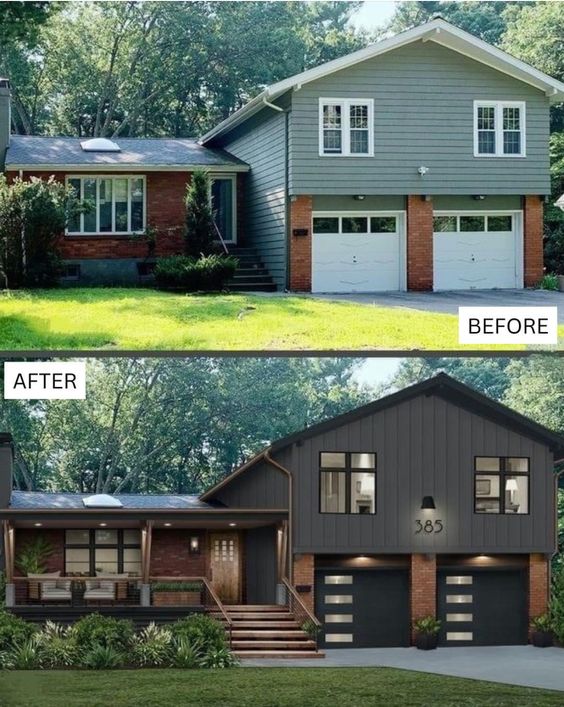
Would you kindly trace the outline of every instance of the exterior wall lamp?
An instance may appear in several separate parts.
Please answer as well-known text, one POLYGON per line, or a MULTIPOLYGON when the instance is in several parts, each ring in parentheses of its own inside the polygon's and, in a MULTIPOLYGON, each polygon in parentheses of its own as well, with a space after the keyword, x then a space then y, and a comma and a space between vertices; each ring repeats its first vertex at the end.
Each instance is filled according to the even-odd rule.
POLYGON ((197 536, 192 536, 190 539, 189 547, 190 551, 190 554, 199 554, 200 552, 200 548, 199 537, 197 536))
POLYGON ((436 508, 435 502, 433 497, 431 496, 424 496, 422 500, 421 507, 422 510, 435 510, 436 508))
POLYGON ((362 194, 358 194, 353 197, 355 201, 361 201, 365 200, 365 195, 362 194))

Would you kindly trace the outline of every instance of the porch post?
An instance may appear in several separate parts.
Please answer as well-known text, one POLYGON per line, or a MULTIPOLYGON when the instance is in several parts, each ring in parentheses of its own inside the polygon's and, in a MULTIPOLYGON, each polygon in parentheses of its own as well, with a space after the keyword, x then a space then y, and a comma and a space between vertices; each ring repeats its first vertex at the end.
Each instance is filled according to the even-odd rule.
POLYGON ((277 531, 277 579, 276 604, 285 605, 287 601, 286 593, 286 589, 281 579, 287 575, 287 559, 288 537, 288 522, 283 520, 277 531))
POLYGON ((14 573, 15 532, 9 521, 5 520, 3 523, 5 569, 5 578, 6 582, 5 591, 5 601, 6 607, 11 607, 15 605, 15 585, 13 581, 14 573))
POLYGON ((147 521, 141 532, 141 554, 142 552, 141 563, 142 577, 140 591, 140 602, 141 606, 150 606, 150 586, 149 579, 150 575, 151 557, 152 531, 153 521, 147 521))

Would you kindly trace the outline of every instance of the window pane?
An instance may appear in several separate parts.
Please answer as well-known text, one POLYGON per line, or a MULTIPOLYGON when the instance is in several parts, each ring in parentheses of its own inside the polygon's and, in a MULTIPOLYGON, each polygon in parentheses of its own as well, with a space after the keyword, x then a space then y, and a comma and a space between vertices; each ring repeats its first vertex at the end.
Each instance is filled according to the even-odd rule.
POLYGON ((344 472, 322 472, 320 480, 320 508, 322 513, 345 513, 346 491, 345 493, 346 475, 344 472))
POLYGON ((471 622, 473 619, 473 613, 446 613, 446 622, 471 622))
POLYGON ((446 639, 448 640, 473 641, 473 632, 446 632, 446 639))
MULTIPOLYGON (((76 214, 74 217, 69 220, 68 227, 68 232, 78 232, 81 230, 80 225, 80 214, 76 214)), ((75 197, 80 200, 81 196, 80 191, 80 179, 70 179, 68 184, 72 187, 75 197)))
POLYGON ((438 216, 433 219, 433 229, 435 233, 446 232, 457 232, 457 220, 456 216, 438 216))
POLYGON ((396 217, 371 217, 370 222, 370 229, 372 233, 396 233, 396 217))
POLYGON ((89 558, 90 556, 88 548, 80 549, 67 548, 65 552, 65 574, 79 574, 88 575, 90 571, 90 567, 89 558))
POLYGON ((495 154, 496 150, 495 143, 495 133, 486 131, 478 131, 478 154, 495 154))
POLYGON ((117 548, 95 548, 95 570, 97 574, 110 573, 117 573, 118 569, 118 552, 117 548))
POLYGON ((524 514, 528 513, 528 476, 505 476, 505 514, 512 514, 517 513, 524 514))
MULTIPOLYGON (((142 178, 136 178, 131 181, 131 230, 139 232, 143 230, 144 198, 144 186, 142 178)), ((231 189, 229 191, 229 212, 226 216, 228 223, 229 230, 231 231, 231 223, 230 217, 231 209, 231 189)), ((228 182, 230 188, 233 186, 231 180, 218 180, 221 182, 228 182)), ((232 238, 232 233, 230 232, 228 238, 225 234, 224 237, 227 241, 232 238)))
POLYGON ((499 513, 500 509, 500 477, 497 475, 476 475, 475 482, 475 511, 478 513, 499 513))
POLYGON ((485 216, 460 216, 460 231, 465 232, 476 232, 485 231, 485 216))
POLYGON ((375 513, 375 474, 371 472, 351 472, 351 513, 356 514, 371 514, 375 513))
POLYGON ((140 545, 140 531, 135 529, 125 529, 123 532, 123 540, 124 544, 129 545, 140 545))
POLYGON ((512 215, 504 215, 502 216, 488 216, 487 227, 489 232, 511 232, 513 228, 512 225, 512 215))
POLYGON ((123 572, 134 575, 139 575, 141 571, 141 553, 140 549, 130 549, 126 548, 123 552, 123 572))
POLYGON ((114 179, 115 201, 115 228, 116 232, 128 232, 128 179, 114 179))
POLYGON ((446 576, 446 585, 473 585, 473 576, 464 575, 462 576, 446 576))
POLYGON ((511 472, 527 473, 529 470, 528 462, 529 462, 528 458, 514 458, 507 458, 505 461, 505 470, 511 472))
POLYGON ((342 149, 342 139, 341 135, 342 119, 341 105, 325 105, 323 108, 323 130, 324 152, 329 153, 341 153, 342 149))
POLYGON ((446 595, 446 603, 462 604, 469 603, 473 603, 473 595, 446 595))
POLYGON ((83 195, 84 201, 88 204, 89 210, 83 216, 84 226, 83 230, 87 233, 96 233, 96 179, 87 178, 83 180, 83 195))
POLYGON ((338 217, 317 217, 313 219, 313 232, 317 234, 318 232, 319 234, 328 233, 335 234, 339 232, 339 221, 338 217))
POLYGON ((326 614, 324 618, 325 623, 353 623, 353 614, 326 614))
POLYGON ((495 106, 478 106, 478 130, 495 130, 495 106))
POLYGON ((345 453, 335 452, 321 452, 321 466, 324 468, 345 468, 345 453))
POLYGON ((368 219, 365 217, 343 217, 342 222, 342 233, 367 233, 368 225, 368 219))
POLYGON ((99 204, 100 232, 111 232, 113 228, 112 223, 112 179, 101 179, 99 186, 99 204))
POLYGON ((65 543, 68 545, 77 545, 82 544, 89 545, 89 530, 75 529, 77 530, 65 530, 65 543))
POLYGON ((352 595, 325 595, 325 604, 349 604, 353 602, 353 598, 352 595))
POLYGON ((340 105, 324 105, 323 110, 323 127, 325 128, 340 129, 342 124, 341 122, 342 118, 341 107, 340 105))
POLYGON ((500 461, 499 457, 476 457, 475 463, 475 467, 476 471, 489 471, 496 472, 500 470, 500 461))
POLYGON ((368 129, 368 105, 350 105, 350 125, 351 129, 368 129))
POLYGON ((117 530, 113 529, 103 529, 95 531, 95 545, 106 545, 117 544, 118 540, 117 535, 117 530))
POLYGON ((350 135, 350 152, 353 154, 368 154, 369 150, 368 137, 368 130, 351 130, 350 135))
POLYGON ((503 130, 520 131, 520 107, 503 107, 503 130))
POLYGON ((503 138, 503 150, 504 154, 521 154, 521 136, 520 132, 508 131, 504 131, 503 138))
POLYGON ((336 130, 324 130, 324 152, 329 153, 334 153, 339 154, 342 150, 342 145, 341 132, 336 130))
POLYGON ((339 585, 344 584, 353 584, 353 579, 352 575, 329 575, 324 578, 324 584, 334 585, 337 584, 339 585))
POLYGON ((325 633, 325 641, 335 643, 351 643, 353 640, 353 634, 349 633, 347 634, 325 633))
POLYGON ((351 456, 351 467, 355 469, 374 469, 376 465, 375 462, 375 453, 353 453, 351 456))

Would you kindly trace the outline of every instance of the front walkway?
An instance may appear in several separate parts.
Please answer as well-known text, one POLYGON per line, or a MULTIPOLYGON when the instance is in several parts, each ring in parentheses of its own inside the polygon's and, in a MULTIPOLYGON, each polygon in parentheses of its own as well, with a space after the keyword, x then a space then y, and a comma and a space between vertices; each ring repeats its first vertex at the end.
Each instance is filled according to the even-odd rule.
POLYGON ((334 649, 326 651, 326 658, 319 660, 242 660, 242 666, 277 667, 390 667, 515 685, 564 691, 564 650, 560 648, 535 648, 531 646, 509 646, 505 647, 472 647, 442 648, 432 651, 421 651, 414 648, 334 649))

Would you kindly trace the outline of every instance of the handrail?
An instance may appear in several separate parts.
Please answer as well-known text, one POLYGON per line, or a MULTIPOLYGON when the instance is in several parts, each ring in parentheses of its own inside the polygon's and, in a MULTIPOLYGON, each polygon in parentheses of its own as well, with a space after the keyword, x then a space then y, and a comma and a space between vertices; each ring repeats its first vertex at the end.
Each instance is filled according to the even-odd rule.
POLYGON ((227 246, 217 225, 217 224, 214 219, 213 223, 216 231, 219 237, 221 243, 223 247, 224 251, 228 256, 229 252, 229 251, 227 246))
POLYGON ((41 573, 35 576, 15 576, 12 578, 12 582, 28 582, 39 583, 63 581, 81 581, 100 580, 120 582, 128 581, 130 582, 141 581, 141 576, 122 576, 116 577, 116 575, 98 575, 94 576, 78 575, 61 575, 57 577, 53 576, 49 577, 40 577, 41 573))
POLYGON ((299 596, 295 588, 291 585, 286 577, 282 577, 282 582, 290 592, 292 596, 298 603, 302 609, 308 617, 317 627, 321 627, 321 623, 313 613, 305 604, 299 596))

